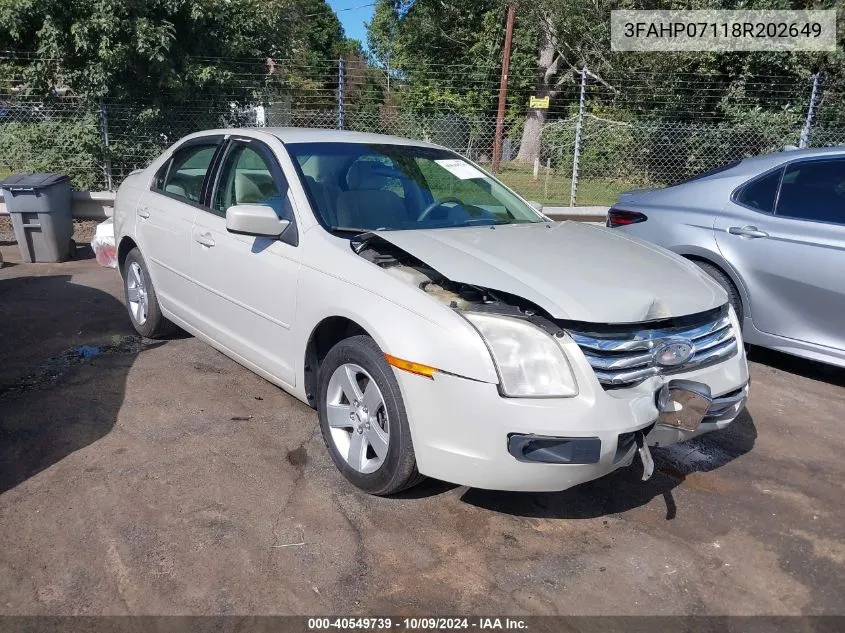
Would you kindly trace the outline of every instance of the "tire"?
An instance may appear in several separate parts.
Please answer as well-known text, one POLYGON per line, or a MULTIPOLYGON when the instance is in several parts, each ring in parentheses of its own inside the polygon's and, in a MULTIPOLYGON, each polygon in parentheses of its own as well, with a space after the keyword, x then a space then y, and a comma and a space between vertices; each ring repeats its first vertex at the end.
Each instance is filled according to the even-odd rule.
POLYGON ((147 267, 139 249, 135 247, 128 253, 123 266, 124 291, 127 309, 131 321, 136 331, 142 336, 148 338, 160 338, 173 331, 176 327, 163 316, 158 302, 156 293, 147 267), (142 292, 139 296, 137 292, 139 279, 142 292), (144 304, 142 308, 138 304, 144 304))
POLYGON ((741 327, 743 322, 743 311, 742 300, 736 287, 730 278, 720 269, 714 265, 707 262, 694 261, 695 264, 705 272, 721 286, 726 292, 729 298, 729 302, 734 309, 741 327))
POLYGON ((378 345, 368 335, 358 335, 340 341, 328 352, 320 368, 318 407, 322 435, 332 461, 347 480, 360 489, 370 494, 382 496, 394 494, 418 484, 424 477, 418 471, 405 409, 397 380, 378 345), (375 445, 381 445, 381 456, 376 451, 375 445), (378 392, 370 391, 373 382, 378 392), (357 394, 350 398, 346 396, 351 392, 357 394), (374 408, 370 412, 367 405, 374 408))

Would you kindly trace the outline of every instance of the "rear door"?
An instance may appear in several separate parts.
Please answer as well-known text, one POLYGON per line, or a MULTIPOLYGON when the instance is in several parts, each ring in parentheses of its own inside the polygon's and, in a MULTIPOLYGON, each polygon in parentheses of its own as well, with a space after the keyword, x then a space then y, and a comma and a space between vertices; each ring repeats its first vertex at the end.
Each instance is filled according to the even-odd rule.
POLYGON ((136 209, 139 246, 147 263, 159 298, 164 308, 192 322, 191 314, 194 303, 194 286, 191 280, 191 229, 205 189, 209 184, 207 180, 214 157, 223 139, 220 135, 190 140, 175 150, 171 158, 159 169, 148 192, 143 195, 136 209))
POLYGON ((272 151, 258 140, 233 138, 227 145, 215 186, 209 195, 209 205, 196 215, 191 244, 193 251, 193 276, 197 285, 197 304, 208 326, 214 330, 213 338, 235 353, 290 385, 294 385, 294 365, 290 329, 295 314, 297 278, 300 264, 296 224, 290 201, 287 182, 272 151), (236 204, 257 204, 271 206, 279 216, 292 222, 281 239, 234 234, 226 230, 225 210, 236 204))
POLYGON ((796 161, 751 182, 736 193, 730 206, 716 221, 717 243, 724 256, 738 271, 747 287, 751 303, 751 314, 755 327, 765 333, 845 350, 845 330, 841 327, 845 304, 845 158, 796 161))

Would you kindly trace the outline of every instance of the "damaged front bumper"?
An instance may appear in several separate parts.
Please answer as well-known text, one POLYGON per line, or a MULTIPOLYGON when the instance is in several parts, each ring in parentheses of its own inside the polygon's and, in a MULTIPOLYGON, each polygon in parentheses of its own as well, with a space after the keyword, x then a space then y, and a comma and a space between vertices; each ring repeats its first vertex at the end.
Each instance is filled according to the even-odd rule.
MULTIPOLYGON (((629 389, 603 390, 587 360, 576 360, 573 365, 580 392, 572 398, 503 398, 495 385, 438 372, 433 379, 396 371, 406 406, 419 472, 452 483, 487 489, 525 491, 558 491, 595 479, 632 463, 639 451, 647 476, 653 466, 647 446, 666 446, 728 425, 740 413, 748 394, 748 371, 743 352, 721 363, 668 377, 654 376, 629 389)), ((578 359, 577 346, 570 341, 569 358, 578 359)))

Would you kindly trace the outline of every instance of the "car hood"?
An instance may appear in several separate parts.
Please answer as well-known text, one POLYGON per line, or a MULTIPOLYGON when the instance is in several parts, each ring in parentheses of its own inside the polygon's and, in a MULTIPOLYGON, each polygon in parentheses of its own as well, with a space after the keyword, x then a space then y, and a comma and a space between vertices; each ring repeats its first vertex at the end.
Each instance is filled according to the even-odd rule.
POLYGON ((536 304, 556 318, 599 323, 632 323, 697 313, 723 305, 728 300, 725 292, 693 264, 663 249, 603 227, 568 221, 559 223, 520 224, 463 228, 393 231, 377 231, 378 236, 404 250, 451 280, 516 295, 536 304))

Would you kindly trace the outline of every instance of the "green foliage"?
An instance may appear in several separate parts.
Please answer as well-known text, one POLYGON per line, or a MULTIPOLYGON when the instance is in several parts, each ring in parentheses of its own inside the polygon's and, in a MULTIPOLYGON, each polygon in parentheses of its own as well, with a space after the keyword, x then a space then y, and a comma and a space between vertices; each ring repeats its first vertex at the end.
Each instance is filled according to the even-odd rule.
POLYGON ((98 130, 97 116, 93 111, 79 112, 72 120, 37 119, 19 123, 0 123, 0 168, 10 173, 17 172, 58 171, 71 177, 72 183, 77 189, 97 189, 102 187, 103 177, 101 158, 102 154, 98 130))
POLYGON ((308 74, 314 65, 335 59, 344 38, 340 21, 324 0, 151 0, 142 2, 121 0, 0 0, 0 36, 7 50, 34 52, 34 56, 0 70, 0 78, 14 78, 33 96, 67 88, 77 95, 125 101, 137 100, 172 103, 194 98, 250 101, 265 95, 266 87, 253 79, 264 75, 270 85, 277 79, 267 58, 296 58, 301 66, 299 70, 286 69, 288 82, 295 81, 298 74, 308 74))
MULTIPOLYGON (((394 104, 404 112, 441 111, 464 116, 495 115, 498 93, 490 87, 497 85, 501 66, 502 36, 507 7, 503 0, 455 0, 445 3, 435 0, 416 0, 411 3, 395 3, 390 0, 381 0, 376 6, 373 19, 368 25, 368 44, 373 57, 385 69, 389 68, 397 86, 394 104)), ((533 23, 517 21, 514 33, 514 53, 511 58, 511 74, 521 80, 531 76, 534 59, 533 44, 533 23)), ((517 93, 513 99, 521 99, 517 93)))

